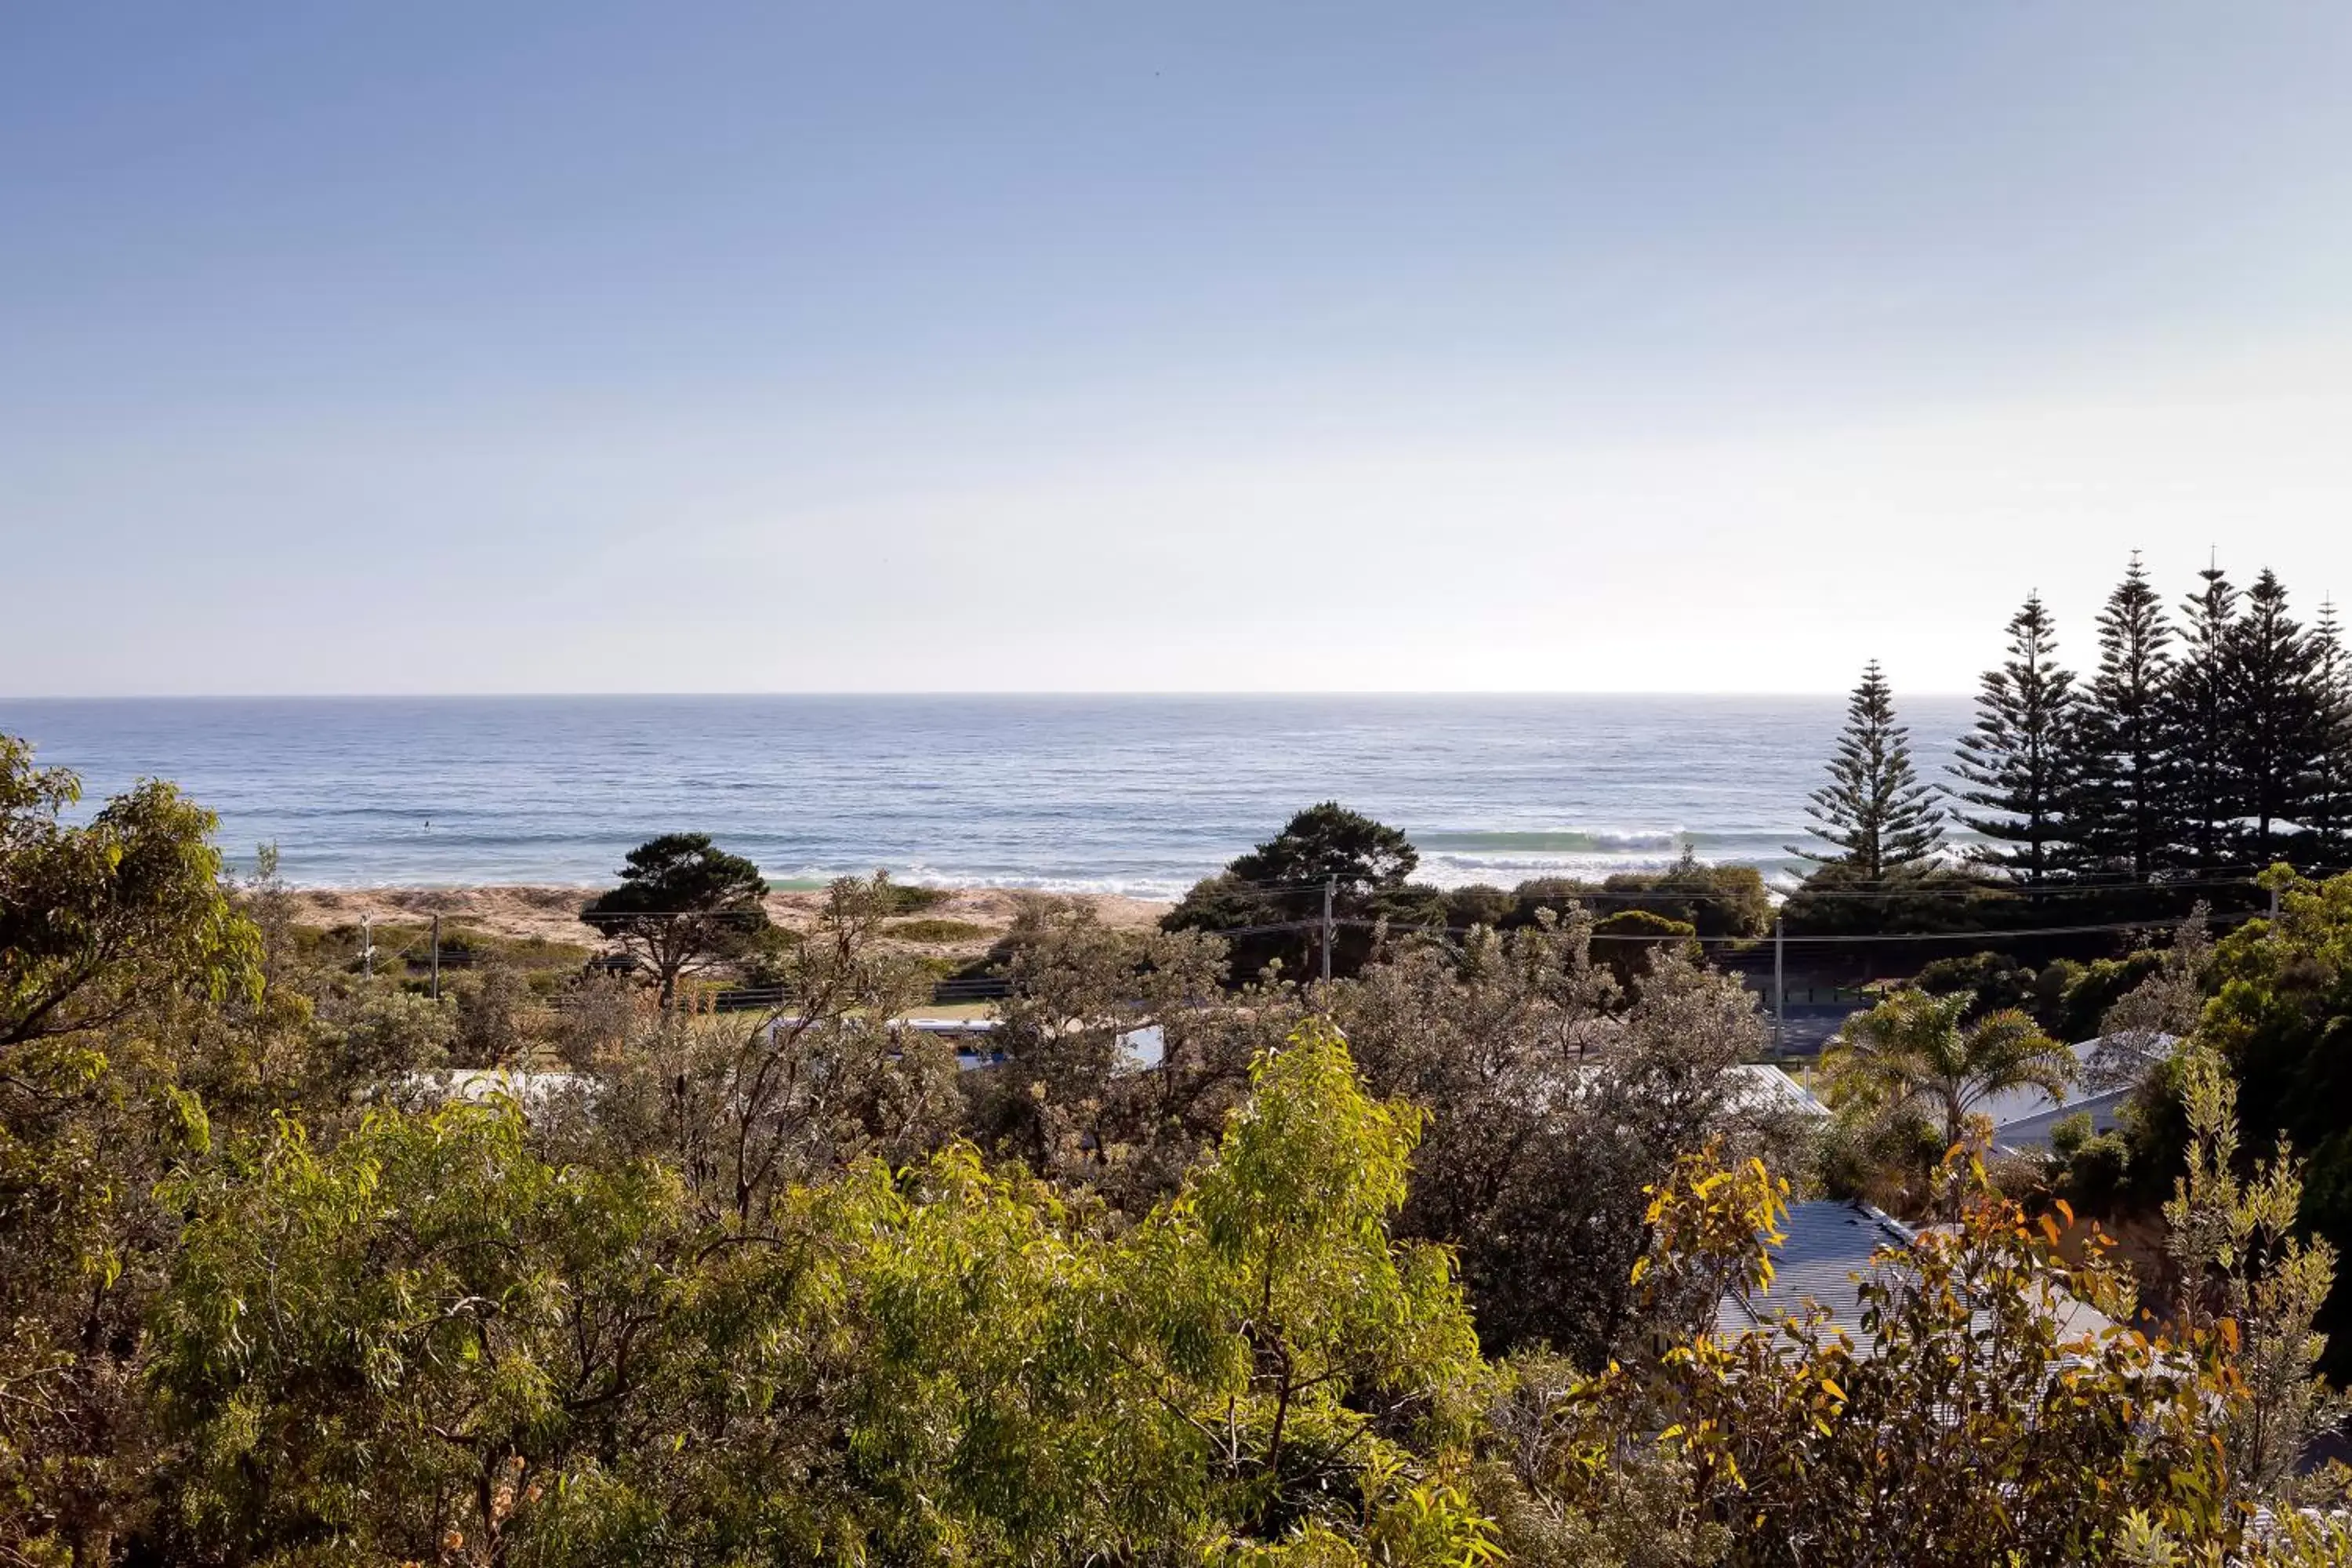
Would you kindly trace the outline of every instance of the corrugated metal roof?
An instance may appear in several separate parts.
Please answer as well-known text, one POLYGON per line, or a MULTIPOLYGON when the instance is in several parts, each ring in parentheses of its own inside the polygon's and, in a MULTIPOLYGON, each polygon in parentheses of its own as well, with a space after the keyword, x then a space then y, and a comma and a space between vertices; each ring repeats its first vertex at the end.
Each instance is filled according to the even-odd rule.
MULTIPOLYGON (((2084 1075, 2056 1100, 2042 1089, 2032 1088, 2012 1089, 1984 1097, 1969 1108, 1972 1113, 1989 1117, 1998 1132, 2005 1132, 2011 1126, 2039 1121, 2053 1110, 2063 1116, 2108 1098, 2105 1091, 2092 1088, 2087 1071, 2093 1059, 2107 1042, 2105 1036, 2073 1044, 2071 1049, 2084 1075)), ((2175 1037, 2160 1034, 2151 1037, 2157 1049, 2167 1049, 2177 1041, 2175 1037)), ((2020 1146, 2005 1136, 1995 1140, 2005 1146, 2020 1146)))
MULTIPOLYGON (((1811 1120, 1825 1121, 1832 1115, 1826 1105, 1782 1068, 1770 1064, 1750 1063, 1731 1065, 1724 1069, 1727 1103, 1734 1110, 1762 1112, 1776 1110, 1791 1112, 1811 1120)), ((1596 1081, 1606 1066, 1601 1062, 1584 1062, 1567 1068, 1567 1086, 1572 1093, 1596 1081)))
MULTIPOLYGON (((1859 1289, 1864 1280, 1882 1278, 1888 1266, 1874 1259, 1882 1252, 1914 1247, 1922 1235, 1866 1204, 1846 1201, 1817 1201, 1790 1205, 1782 1227, 1786 1238, 1771 1249, 1776 1275, 1769 1292, 1731 1292, 1717 1307, 1716 1332, 1728 1338, 1759 1329, 1769 1331, 1784 1317, 1801 1314, 1810 1302, 1827 1311, 1827 1329, 1842 1330, 1853 1338, 1856 1354, 1865 1358, 1876 1352, 1875 1338, 1863 1331, 1859 1289)), ((2098 1332, 2113 1326, 2112 1321, 2073 1296, 2061 1294, 2053 1310, 2066 1338, 2098 1332)), ((1990 1328, 1990 1314, 1979 1309, 1971 1319, 1979 1331, 1990 1328)))
POLYGON ((2095 1133, 2113 1131, 2118 1124, 2118 1110, 2133 1091, 2126 1089, 2072 1100, 2033 1115, 1997 1127, 1994 1142, 2000 1149, 2020 1152, 2049 1150, 2053 1131, 2060 1122, 2078 1114, 2089 1114, 2095 1133))
POLYGON ((1752 1296, 1744 1290, 1728 1294, 1717 1309, 1717 1332, 1727 1337, 1774 1325, 1784 1316, 1801 1313, 1810 1302, 1827 1310, 1830 1325, 1853 1334, 1859 1353, 1869 1354, 1875 1349, 1862 1331, 1857 1286, 1878 1268, 1872 1260, 1880 1250, 1912 1247, 1916 1238, 1913 1232, 1873 1206, 1856 1202, 1822 1201, 1791 1204, 1782 1228, 1786 1238, 1771 1249, 1776 1276, 1769 1291, 1752 1296))

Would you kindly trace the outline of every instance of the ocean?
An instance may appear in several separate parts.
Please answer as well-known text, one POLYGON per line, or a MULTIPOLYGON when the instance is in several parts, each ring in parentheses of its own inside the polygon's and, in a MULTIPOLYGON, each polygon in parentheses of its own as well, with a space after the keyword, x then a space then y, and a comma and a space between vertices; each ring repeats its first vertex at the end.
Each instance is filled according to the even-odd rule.
MULTIPOLYGON (((1785 880, 1844 709, 1841 697, 1622 696, 907 696, 0 700, 0 730, 35 741, 42 763, 75 768, 96 798, 146 774, 172 779, 222 818, 222 846, 243 866, 259 843, 276 843, 289 881, 319 886, 608 882, 628 847, 662 831, 704 830, 786 887, 885 868, 902 880, 1174 896, 1313 803, 1333 798, 1405 829, 1423 854, 1423 878, 1444 886, 1661 867, 1688 843, 1702 860, 1753 864, 1785 880)), ((1942 696, 1904 704, 1922 776, 1938 781, 1971 711, 1967 699, 1942 696)))

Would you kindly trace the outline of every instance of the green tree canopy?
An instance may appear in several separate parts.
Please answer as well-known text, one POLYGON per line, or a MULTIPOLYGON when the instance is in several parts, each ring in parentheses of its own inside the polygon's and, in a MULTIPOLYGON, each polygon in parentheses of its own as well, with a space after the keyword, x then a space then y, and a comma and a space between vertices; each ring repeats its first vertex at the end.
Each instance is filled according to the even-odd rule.
POLYGON ((1933 864, 1942 846, 1942 812, 1936 806, 1931 787, 1918 780, 1911 762, 1908 731, 1896 721, 1890 688, 1876 660, 1872 660, 1850 699, 1846 722, 1829 766, 1830 782, 1811 794, 1807 808, 1816 834, 1833 848, 1831 855, 1792 845, 1789 852, 1821 865, 1837 867, 1863 883, 1873 884, 1924 871, 1933 864))
POLYGON ((1490 1382, 1444 1248, 1390 1239, 1421 1116, 1367 1097, 1336 1034, 1310 1027, 1263 1058, 1213 1156, 1139 1224, 1114 1236, 1017 1169, 990 1173, 968 1146, 898 1169, 874 1159, 782 1196, 754 1229, 698 1233, 675 1178, 650 1163, 603 1173, 549 1161, 511 1103, 373 1119, 331 1152, 284 1124, 173 1187, 192 1220, 161 1316, 166 1347, 155 1377, 189 1458, 178 1479, 184 1549, 253 1562, 460 1560, 478 1563, 1139 1561, 1247 1554, 1312 1563, 1454 1564, 1485 1557, 1488 1527, 1455 1485, 1490 1382))
POLYGON ((249 975, 258 950, 251 925, 236 914, 220 882, 221 860, 211 840, 217 820, 160 781, 147 780, 106 803, 86 826, 68 826, 63 814, 80 799, 79 780, 67 770, 37 768, 28 744, 0 733, 0 1049, 102 1027, 127 1016, 159 989, 194 987, 218 997, 249 975))
POLYGON ((2240 807, 2246 820, 2235 832, 2242 857, 2255 864, 2267 866, 2285 847, 2282 826, 2301 818, 2311 769, 2321 750, 2320 662, 2315 643, 2289 612, 2287 591, 2274 574, 2265 568, 2247 592, 2242 614, 2230 627, 2224 641, 2228 764, 2236 776, 2240 807))
POLYGON ((1227 870, 1234 877, 1252 883, 1338 881, 1341 893, 1355 897, 1402 885, 1418 865, 1418 853, 1403 832, 1332 801, 1313 805, 1295 815, 1277 836, 1232 861, 1227 870))
POLYGON ((1358 972, 1374 946, 1367 924, 1383 918, 1411 924, 1443 924, 1444 900, 1429 889, 1411 887, 1407 880, 1418 864, 1418 853, 1402 831, 1331 801, 1297 812, 1276 837, 1232 860, 1223 872, 1197 883, 1162 921, 1166 930, 1231 932, 1233 970, 1242 977, 1255 976, 1273 962, 1304 971, 1317 954, 1325 889, 1332 889, 1336 914, 1345 921, 1334 942, 1333 973, 1344 976, 1358 972))
POLYGON ((2179 832, 2172 819, 2171 756, 2167 746, 2163 703, 2172 670, 2171 631, 2161 602, 2135 552, 2123 580, 2110 595, 2099 617, 2099 666, 2078 704, 2070 765, 2063 771, 2073 796, 2068 813, 2087 873, 2125 875, 2145 882, 2164 866, 2179 832))
POLYGON ((2216 565, 2200 574, 2202 590, 2185 603, 2180 656, 2167 688, 2164 712, 2166 748, 2175 763, 2168 777, 2173 804, 2171 813, 2182 838, 2169 856, 2175 866, 2210 874, 2231 863, 2236 821, 2244 813, 2242 781, 2233 763, 2230 636, 2237 614, 2238 591, 2216 565))
POLYGON ((105 1560, 119 1530, 145 1512, 145 1406, 136 1371, 143 1355, 146 1297, 172 1227, 151 1194, 161 1172, 208 1136, 205 1108, 183 1085, 175 1047, 209 1032, 217 1011, 259 994, 258 935, 221 887, 213 817, 152 779, 110 800, 81 826, 64 820, 80 791, 71 773, 35 768, 29 745, 0 734, 0 1561, 105 1560))
MULTIPOLYGON (((2271 879, 2280 889, 2280 919, 2247 921, 2215 942, 2209 974, 2216 992, 2204 1012, 2196 1038, 2219 1052, 2237 1082, 2237 1112, 2259 1147, 2283 1136, 2311 1154, 2301 1220, 2341 1250, 2352 1246, 2352 873, 2316 883, 2284 874, 2271 879)), ((2339 1298, 2329 1301, 2324 1322, 2335 1336, 2338 1373, 2352 1341, 2352 1301, 2339 1298)))
POLYGON ((677 832, 651 839, 630 851, 620 872, 622 883, 589 903, 581 919, 624 945, 653 972, 665 1005, 673 1000, 681 976, 748 953, 771 927, 761 900, 769 889, 753 862, 719 849, 707 834, 677 832))
POLYGON ((2069 830, 2064 816, 2074 793, 2068 772, 2074 696, 2073 673, 2056 665, 2055 626, 2038 595, 2033 594, 2009 623, 2010 647, 2007 661, 1982 676, 1975 725, 1960 741, 1953 772, 1964 785, 1956 798, 1978 811, 1961 820, 1990 842, 1972 854, 1979 862, 2001 868, 2030 887, 2039 886, 2066 868, 2069 830))

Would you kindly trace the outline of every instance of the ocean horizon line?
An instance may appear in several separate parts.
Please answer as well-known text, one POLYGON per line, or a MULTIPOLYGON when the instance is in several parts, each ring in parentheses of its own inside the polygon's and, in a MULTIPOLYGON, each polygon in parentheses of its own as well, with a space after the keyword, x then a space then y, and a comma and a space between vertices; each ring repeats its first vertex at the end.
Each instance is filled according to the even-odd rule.
MULTIPOLYGON (((1662 699, 1713 699, 1746 700, 1846 699, 1845 689, 880 689, 738 690, 660 690, 167 692, 0 694, 0 703, 106 703, 116 702, 673 700, 1021 700, 1155 699, 1229 701, 1301 700, 1327 700, 1460 698, 1483 700, 1559 698, 1607 700, 1653 700, 1662 699)), ((1903 691, 1902 698, 1937 700, 1970 699, 1974 692, 1918 689, 1903 691)))

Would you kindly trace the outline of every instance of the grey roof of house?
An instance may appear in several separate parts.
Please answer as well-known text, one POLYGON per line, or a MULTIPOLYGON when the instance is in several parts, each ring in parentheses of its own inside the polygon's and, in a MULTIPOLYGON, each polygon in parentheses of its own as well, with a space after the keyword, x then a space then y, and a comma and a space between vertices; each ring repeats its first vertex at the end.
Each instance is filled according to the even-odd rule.
POLYGON ((2131 1093, 2127 1088, 2074 1100, 1996 1128, 1995 1142, 2000 1148, 2014 1151, 2047 1150, 2051 1145, 2052 1132, 2060 1122, 2078 1114, 2089 1114, 2095 1132, 2107 1132, 2117 1127, 2119 1109, 2131 1093))
MULTIPOLYGON (((2021 1089, 1987 1097, 1973 1107, 1974 1112, 1990 1118, 1995 1127, 1995 1145, 2004 1149, 2021 1151, 2049 1148, 2051 1130, 2060 1121, 2080 1111, 2090 1112, 2095 1131, 2111 1131, 2116 1124, 2116 1114, 2128 1090, 2095 1089, 2089 1081, 2089 1066, 2108 1038, 2105 1036, 2076 1043, 2070 1047, 2084 1075, 2057 1100, 2039 1089, 2021 1089)), ((2160 1035, 2154 1037, 2161 1047, 2173 1043, 2173 1037, 2160 1035)))
MULTIPOLYGON (((1984 1097, 1969 1108, 1972 1113, 1990 1118, 1997 1131, 2014 1122, 2039 1116, 2049 1110, 2063 1107, 2068 1099, 2080 1094, 2079 1085, 2057 1100, 2041 1089, 2030 1087, 2006 1090, 1984 1097)), ((2086 1064, 2099 1042, 2092 1039, 2071 1047, 2079 1066, 2086 1064)))
MULTIPOLYGON (((1920 1234, 1868 1205, 1852 1201, 1817 1201, 1792 1204, 1781 1227, 1786 1239, 1771 1248, 1776 1273, 1769 1290, 1760 1293, 1731 1292, 1718 1304, 1715 1332, 1726 1339, 1759 1329, 1769 1331, 1784 1317, 1801 1313, 1808 1303, 1817 1304, 1828 1313, 1826 1328, 1843 1331, 1853 1338, 1856 1354, 1866 1358, 1876 1352, 1875 1338, 1863 1331, 1859 1285, 1885 1266, 1873 1261, 1879 1252, 1915 1247, 1920 1234)), ((2069 1294, 2054 1305, 2063 1332, 2070 1338, 2112 1327, 2110 1320, 2069 1294)), ((1990 1315, 1980 1310, 1972 1315, 1979 1328, 1990 1328, 1990 1315)))
MULTIPOLYGON (((1771 1064, 1751 1063, 1731 1065, 1724 1069, 1726 1104, 1733 1110, 1762 1113, 1775 1111, 1791 1113, 1811 1121, 1827 1121, 1832 1114, 1828 1107, 1801 1083, 1780 1067, 1771 1064)), ((1598 1081, 1603 1064, 1590 1061, 1568 1068, 1565 1086, 1571 1092, 1598 1081)))
POLYGON ((1739 1064, 1726 1070, 1733 1084, 1729 1098, 1736 1108, 1745 1110, 1780 1110, 1793 1112, 1810 1120, 1825 1121, 1831 1116, 1828 1109, 1814 1094, 1780 1068, 1768 1064, 1739 1064))
POLYGON ((1782 1227, 1785 1239, 1771 1248, 1776 1275, 1768 1291, 1752 1295, 1742 1290, 1727 1294, 1717 1310, 1717 1332, 1728 1338, 1759 1327, 1769 1329, 1782 1317, 1801 1312, 1810 1301, 1828 1310, 1831 1326, 1853 1333, 1863 1354, 1874 1348, 1862 1331, 1857 1285, 1874 1270, 1873 1257, 1882 1249, 1908 1247, 1916 1240, 1914 1232, 1874 1207, 1857 1202, 1819 1201, 1791 1204, 1782 1227))

